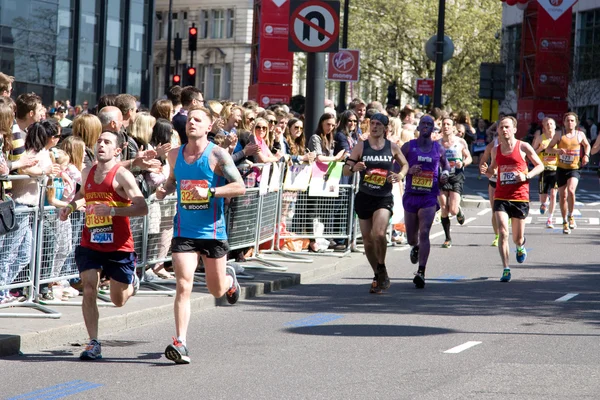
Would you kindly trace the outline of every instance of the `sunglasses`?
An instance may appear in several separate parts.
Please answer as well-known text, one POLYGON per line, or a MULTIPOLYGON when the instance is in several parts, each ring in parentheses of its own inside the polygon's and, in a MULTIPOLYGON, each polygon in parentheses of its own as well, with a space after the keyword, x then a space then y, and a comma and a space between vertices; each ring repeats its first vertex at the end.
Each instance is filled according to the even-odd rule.
POLYGON ((303 130, 303 126, 292 126, 296 129, 299 130, 303 130))
POLYGON ((357 120, 353 119, 348 120, 349 123, 357 123, 357 120))
POLYGON ((278 122, 275 120, 268 120, 268 123, 271 124, 275 124, 278 122))
POLYGON ((265 131, 269 128, 265 126, 255 126, 255 128, 253 129, 258 130, 265 131))
POLYGON ((255 118, 247 118, 248 121, 255 121, 255 118))

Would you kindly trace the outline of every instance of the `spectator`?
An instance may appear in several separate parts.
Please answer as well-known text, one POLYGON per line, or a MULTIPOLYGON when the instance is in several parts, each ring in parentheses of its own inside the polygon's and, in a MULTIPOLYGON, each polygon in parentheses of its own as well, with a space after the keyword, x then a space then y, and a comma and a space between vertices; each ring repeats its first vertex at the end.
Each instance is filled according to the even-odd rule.
POLYGON ((315 153, 306 151, 305 139, 303 123, 300 119, 292 118, 288 121, 285 133, 285 140, 284 145, 286 154, 290 154, 290 159, 293 163, 312 162, 317 158, 315 153))
MULTIPOLYGON (((340 114, 340 117, 338 129, 334 136, 334 145, 333 154, 337 154, 342 150, 348 157, 357 142, 357 135, 358 117, 354 111, 350 110, 346 110, 340 114)), ((348 184, 352 181, 352 176, 342 176, 340 184, 348 184)))
POLYGON ((174 109, 173 104, 171 100, 165 99, 159 99, 154 102, 151 107, 150 114, 156 119, 162 118, 171 121, 174 115, 174 109))
POLYGON ((67 108, 63 106, 59 106, 55 111, 55 113, 54 117, 62 128, 70 126, 72 122, 71 120, 67 118, 66 113, 67 115, 67 108))
POLYGON ((182 106, 181 101, 181 96, 182 90, 181 86, 177 85, 173 85, 175 86, 170 87, 166 95, 167 99, 170 100, 173 106, 174 115, 178 113, 180 110, 182 106))
POLYGON ((250 138, 251 143, 257 144, 260 150, 254 156, 254 162, 262 163, 277 162, 282 156, 278 153, 274 155, 270 150, 270 147, 268 141, 268 133, 269 129, 268 124, 266 120, 262 118, 258 118, 255 122, 254 131, 250 138))
POLYGON ((115 107, 119 108, 122 114, 123 120, 123 127, 126 128, 135 121, 136 116, 137 112, 137 101, 135 97, 129 94, 118 94, 115 99, 115 107))
POLYGON ((591 142, 591 144, 593 144, 597 138, 598 134, 598 129, 593 118, 589 117, 586 121, 587 121, 588 127, 589 138, 591 142))
MULTIPOLYGON (((83 161, 85 168, 91 168, 95 162, 95 146, 98 139, 103 130, 102 120, 94 115, 87 113, 79 116, 74 120, 72 128, 73 136, 80 137, 85 144, 85 152, 83 161)), ((108 115, 109 108, 105 106, 99 114, 99 116, 104 117, 108 115)), ((120 113, 118 109, 115 110, 120 113)))
POLYGON ((327 163, 334 161, 342 161, 345 157, 345 151, 343 150, 338 151, 338 153, 334 153, 334 142, 333 138, 336 125, 336 119, 334 115, 326 113, 320 117, 316 132, 310 137, 308 145, 309 151, 316 153, 316 160, 320 162, 327 163))
POLYGON ((12 76, 7 75, 1 72, 0 73, 0 95, 10 97, 13 91, 13 87, 14 77, 12 76))

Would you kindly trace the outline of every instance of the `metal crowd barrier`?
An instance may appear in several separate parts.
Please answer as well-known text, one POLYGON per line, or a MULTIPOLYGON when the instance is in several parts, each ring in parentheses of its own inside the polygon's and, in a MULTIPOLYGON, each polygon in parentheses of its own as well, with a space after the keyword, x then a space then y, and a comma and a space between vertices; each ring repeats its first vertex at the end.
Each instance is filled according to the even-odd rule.
MULTIPOLYGON (((268 269, 282 271, 288 268, 279 262, 314 262, 311 258, 305 257, 307 253, 284 251, 279 243, 286 240, 323 238, 344 240, 347 248, 342 252, 328 252, 323 255, 345 256, 350 252, 356 239, 356 223, 353 210, 354 196, 357 185, 356 174, 351 184, 340 185, 339 198, 310 197, 307 192, 283 191, 283 183, 286 173, 285 164, 281 163, 279 180, 272 182, 271 190, 263 191, 251 181, 244 195, 230 200, 225 214, 231 251, 252 248, 254 254, 246 261, 256 261, 262 265, 243 264, 244 268, 268 269), (323 232, 316 235, 314 231, 315 223, 323 225, 323 232), (268 253, 276 253, 280 258, 268 257, 268 253), (281 230, 282 223, 286 224, 286 231, 281 230)), ((51 305, 81 305, 76 301, 43 301, 38 299, 41 287, 52 283, 77 278, 79 274, 74 259, 75 248, 80 242, 85 216, 83 212, 74 212, 66 222, 59 221, 57 210, 53 207, 43 206, 45 198, 44 182, 40 181, 40 196, 38 207, 17 207, 17 216, 21 227, 16 231, 0 237, 0 292, 16 288, 26 288, 27 295, 24 301, 0 305, 0 310, 18 307, 31 307, 43 313, 0 312, 0 317, 59 318, 62 314, 46 306, 51 305), (31 243, 30 248, 22 247, 21 243, 31 243), (31 238, 30 242, 24 241, 24 237, 31 238)), ((149 200, 149 212, 147 216, 130 218, 137 256, 136 268, 142 269, 141 278, 142 287, 151 289, 138 291, 138 295, 175 295, 175 289, 163 285, 176 283, 174 279, 146 280, 143 270, 157 264, 171 261, 170 245, 176 208, 176 196, 171 196, 163 200, 149 200)), ((112 306, 108 291, 99 290, 100 305, 112 306)), ((32 179, 27 176, 10 176, 9 180, 32 179)), ((264 165, 254 164, 251 169, 262 172, 264 165)), ((197 277, 194 284, 203 284, 202 279, 197 277)), ((271 179, 267 175, 260 179, 271 179)))

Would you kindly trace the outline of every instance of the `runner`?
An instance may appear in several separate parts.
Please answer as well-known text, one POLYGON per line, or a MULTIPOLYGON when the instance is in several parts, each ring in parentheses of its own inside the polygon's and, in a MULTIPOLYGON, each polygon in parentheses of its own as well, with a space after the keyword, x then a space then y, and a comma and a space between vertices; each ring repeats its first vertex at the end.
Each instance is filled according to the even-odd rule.
POLYGON ((410 254, 412 264, 420 263, 412 283, 418 288, 425 288, 425 270, 430 251, 430 242, 429 235, 435 214, 438 208, 437 197, 439 193, 439 183, 444 184, 448 181, 450 167, 446 159, 443 147, 437 142, 432 141, 431 137, 435 126, 433 117, 426 115, 420 119, 418 127, 419 137, 404 144, 401 150, 407 161, 409 166, 403 203, 404 208, 407 239, 412 248, 410 254), (439 176, 439 168, 441 164, 443 170, 439 176))
POLYGON ((486 173, 489 178, 497 172, 498 180, 495 192, 493 211, 496 217, 500 239, 499 250, 504 269, 500 281, 507 282, 511 280, 511 271, 509 265, 508 223, 509 217, 512 221, 513 241, 517 247, 517 253, 516 258, 518 263, 523 263, 528 255, 525 246, 526 239, 524 234, 525 226, 525 221, 529 211, 529 180, 543 171, 544 167, 541 161, 531 146, 527 143, 516 139, 517 123, 516 118, 508 116, 501 119, 498 126, 498 136, 499 146, 492 149, 492 162, 486 173), (527 159, 534 165, 533 169, 528 171, 527 159))
POLYGON ((451 118, 445 117, 442 121, 442 138, 441 143, 445 151, 445 156, 450 166, 450 175, 447 182, 441 187, 441 191, 438 197, 441 209, 441 223, 443 227, 445 235, 445 240, 441 248, 450 248, 452 244, 450 232, 450 214, 455 215, 460 225, 464 224, 465 217, 460 206, 463 184, 465 179, 464 168, 472 163, 472 159, 466 141, 456 136, 454 122, 451 118))
POLYGON ((578 116, 574 113, 570 112, 565 114, 563 119, 564 131, 560 134, 555 135, 550 142, 547 149, 547 154, 558 154, 558 157, 556 177, 559 190, 559 197, 561 212, 563 220, 563 234, 570 234, 572 229, 577 227, 573 215, 574 207, 576 200, 575 192, 580 178, 580 167, 584 167, 589 162, 590 156, 590 146, 585 134, 577 129, 578 125, 578 116), (581 145, 585 150, 583 156, 580 155, 581 145), (557 148, 553 147, 558 144, 557 148))
POLYGON ((101 351, 101 344, 98 338, 98 320, 99 316, 97 298, 100 273, 104 272, 110 279, 110 299, 118 307, 122 307, 132 295, 136 293, 139 286, 139 279, 135 272, 135 262, 136 256, 129 217, 146 215, 149 210, 132 174, 118 164, 117 159, 122 150, 123 143, 118 142, 119 137, 116 133, 104 131, 99 137, 96 144, 96 156, 97 164, 83 171, 81 180, 85 183, 67 207, 60 209, 59 214, 61 221, 66 221, 70 213, 85 206, 86 210, 86 219, 80 244, 75 251, 75 257, 83 287, 83 297, 82 310, 90 341, 86 348, 80 355, 80 360, 93 360, 102 358, 101 351))
MULTIPOLYGON (((483 154, 480 158, 479 164, 480 174, 486 174, 488 167, 487 162, 490 160, 492 151, 494 149, 498 146, 498 139, 495 132, 494 137, 492 141, 487 145, 485 150, 483 154)), ((494 200, 495 192, 497 181, 497 176, 495 173, 489 178, 488 191, 488 196, 490 204, 491 209, 493 210, 494 204, 494 200)), ((491 245, 494 247, 498 247, 498 242, 499 238, 496 217, 492 211, 491 221, 495 237, 491 245)))
POLYGON ((407 162, 399 147, 385 138, 389 120, 387 116, 377 113, 370 118, 370 135, 366 141, 359 141, 353 148, 350 156, 346 161, 343 172, 345 176, 350 176, 355 172, 360 172, 360 179, 359 190, 355 198, 355 210, 358 217, 366 256, 374 272, 374 276, 369 293, 379 294, 390 287, 390 282, 385 264, 387 245, 386 231, 392 214, 393 205, 392 186, 394 182, 402 182, 408 169, 407 162), (402 168, 398 174, 393 173, 393 164, 394 159, 402 168))
POLYGON ((557 158, 557 154, 549 154, 546 150, 549 144, 555 135, 556 125, 554 119, 548 117, 543 119, 542 124, 542 132, 536 130, 532 146, 544 164, 544 171, 539 180, 540 208, 540 214, 544 214, 548 209, 548 219, 545 226, 550 229, 554 228, 552 219, 556 201, 557 187, 556 178, 557 158))
POLYGON ((176 280, 176 295, 174 307, 176 335, 173 339, 173 343, 165 348, 165 356, 178 364, 190 364, 190 358, 186 343, 186 338, 191 311, 190 298, 193 286, 194 273, 201 259, 206 271, 206 284, 209 291, 215 298, 220 298, 225 294, 229 303, 234 304, 239 300, 240 288, 233 268, 226 265, 226 258, 229 250, 224 213, 224 199, 245 194, 244 183, 229 153, 224 149, 208 141, 207 135, 212 127, 212 115, 207 108, 191 105, 187 114, 186 135, 188 142, 180 147, 172 150, 168 153, 169 177, 165 185, 157 190, 156 195, 159 200, 176 191, 178 199, 176 215, 174 219, 175 228, 172 243, 172 257, 176 280))

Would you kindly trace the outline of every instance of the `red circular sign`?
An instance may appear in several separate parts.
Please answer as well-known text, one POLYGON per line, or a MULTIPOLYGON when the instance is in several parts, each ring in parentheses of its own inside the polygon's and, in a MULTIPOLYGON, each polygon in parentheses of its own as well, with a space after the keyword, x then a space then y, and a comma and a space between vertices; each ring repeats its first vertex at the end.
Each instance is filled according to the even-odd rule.
POLYGON ((332 46, 339 36, 339 15, 328 3, 316 0, 318 1, 307 1, 293 11, 290 21, 290 34, 293 41, 298 47, 307 52, 321 52, 326 51, 332 46), (329 40, 325 40, 321 45, 311 46, 303 42, 302 38, 299 38, 295 28, 296 21, 299 21, 309 28, 303 28, 306 29, 312 29, 325 36, 329 40), (333 31, 331 32, 323 27, 316 25, 311 21, 307 20, 301 13, 310 7, 314 7, 317 9, 312 12, 319 12, 325 20, 330 18, 333 22, 333 31))

